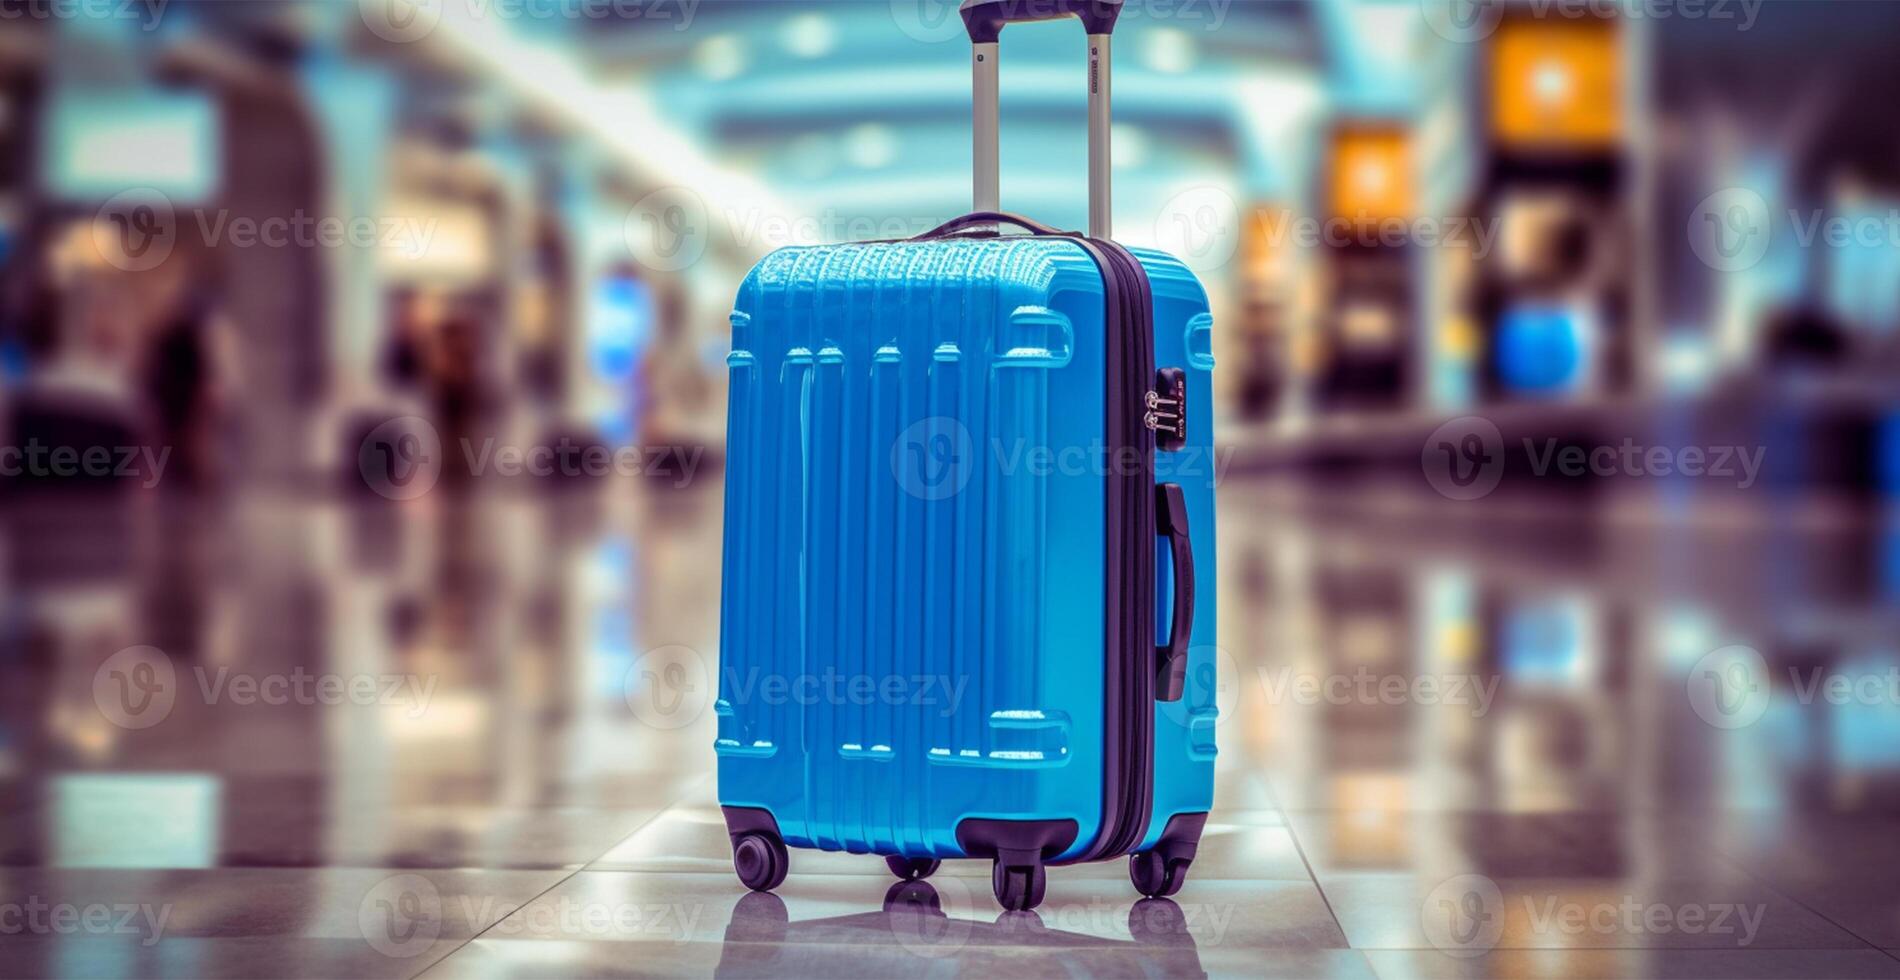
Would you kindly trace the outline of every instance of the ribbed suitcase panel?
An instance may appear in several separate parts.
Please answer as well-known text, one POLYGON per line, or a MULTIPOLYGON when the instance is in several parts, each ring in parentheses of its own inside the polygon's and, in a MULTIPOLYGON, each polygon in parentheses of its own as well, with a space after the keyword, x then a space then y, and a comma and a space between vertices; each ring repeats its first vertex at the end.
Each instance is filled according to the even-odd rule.
POLYGON ((966 816, 1071 817, 1092 834, 1101 803, 1101 474, 1028 465, 1027 454, 1100 442, 1103 380, 1100 278, 1079 248, 1063 242, 1014 240, 792 249, 767 257, 742 288, 734 329, 718 743, 722 803, 770 808, 789 842, 857 852, 955 855, 954 825, 966 816), (790 697, 773 697, 766 682, 790 680, 790 697), (795 686, 808 679, 822 688, 806 699, 795 686))

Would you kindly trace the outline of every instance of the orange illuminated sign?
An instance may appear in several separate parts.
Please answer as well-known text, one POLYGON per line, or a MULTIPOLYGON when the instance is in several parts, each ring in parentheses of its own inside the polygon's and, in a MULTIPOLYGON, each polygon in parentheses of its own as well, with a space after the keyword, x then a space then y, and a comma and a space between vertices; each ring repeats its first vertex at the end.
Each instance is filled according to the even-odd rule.
POLYGON ((1343 129, 1334 135, 1331 174, 1331 203, 1333 216, 1375 222, 1390 218, 1408 219, 1414 215, 1415 187, 1410 139, 1404 131, 1389 127, 1343 129))
POLYGON ((1617 23, 1609 19, 1507 18, 1492 39, 1492 122, 1497 140, 1510 147, 1605 149, 1620 141, 1625 126, 1617 23))

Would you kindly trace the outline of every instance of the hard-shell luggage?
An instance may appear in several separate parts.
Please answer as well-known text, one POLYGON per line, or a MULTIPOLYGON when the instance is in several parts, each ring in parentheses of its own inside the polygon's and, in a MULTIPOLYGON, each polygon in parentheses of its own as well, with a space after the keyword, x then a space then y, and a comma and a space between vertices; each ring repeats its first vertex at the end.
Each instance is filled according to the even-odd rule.
POLYGON ((1162 253, 1124 248, 1109 241, 1109 40, 1121 0, 965 0, 976 78, 976 212, 910 241, 780 249, 744 280, 733 315, 717 740, 719 794, 740 879, 756 890, 774 889, 788 873, 787 845, 884 856, 897 876, 921 879, 949 858, 990 858, 994 891, 1006 909, 1034 908, 1043 898, 1046 865, 1129 856, 1133 883, 1151 897, 1180 889, 1212 801, 1215 718, 1213 591, 1215 561, 1211 407, 1211 318, 1205 292, 1187 266, 1162 253), (997 211, 997 39, 1005 23, 1075 14, 1089 28, 1091 235, 1066 234, 997 211))

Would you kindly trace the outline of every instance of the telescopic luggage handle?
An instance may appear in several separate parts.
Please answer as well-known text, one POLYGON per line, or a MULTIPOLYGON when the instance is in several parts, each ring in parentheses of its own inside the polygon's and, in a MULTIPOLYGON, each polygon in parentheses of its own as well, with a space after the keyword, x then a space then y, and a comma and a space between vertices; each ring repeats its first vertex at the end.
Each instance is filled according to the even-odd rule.
POLYGON ((1040 21, 1073 16, 1082 21, 1089 37, 1089 150, 1090 238, 1111 238, 1111 37, 1124 0, 964 0, 960 10, 973 45, 974 91, 974 211, 983 212, 1000 211, 1000 163, 998 43, 1002 29, 1009 23, 1040 21))

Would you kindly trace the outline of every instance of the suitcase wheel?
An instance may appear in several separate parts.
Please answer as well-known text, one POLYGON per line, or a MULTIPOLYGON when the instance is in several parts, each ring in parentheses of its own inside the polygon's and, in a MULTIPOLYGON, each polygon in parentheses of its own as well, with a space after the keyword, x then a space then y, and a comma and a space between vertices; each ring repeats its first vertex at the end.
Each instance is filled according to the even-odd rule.
POLYGON ((1131 881, 1141 894, 1150 898, 1160 898, 1175 895, 1185 883, 1191 859, 1178 857, 1171 859, 1155 850, 1131 854, 1129 867, 1131 881))
POLYGON ((889 856, 885 858, 888 869, 897 877, 907 881, 920 881, 929 877, 939 869, 941 863, 938 859, 924 858, 909 858, 897 856, 889 856))
POLYGON ((1006 862, 1000 858, 993 863, 992 884, 996 899, 1005 910, 1016 911, 1032 910, 1042 902, 1046 886, 1046 869, 1040 861, 1032 863, 1020 863, 1006 862))
POLYGON ((734 842, 734 868, 741 882, 755 891, 765 892, 774 889, 786 879, 790 859, 783 841, 777 835, 754 831, 739 835, 734 842))

